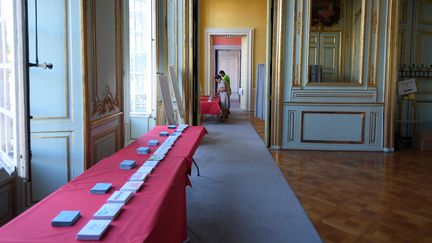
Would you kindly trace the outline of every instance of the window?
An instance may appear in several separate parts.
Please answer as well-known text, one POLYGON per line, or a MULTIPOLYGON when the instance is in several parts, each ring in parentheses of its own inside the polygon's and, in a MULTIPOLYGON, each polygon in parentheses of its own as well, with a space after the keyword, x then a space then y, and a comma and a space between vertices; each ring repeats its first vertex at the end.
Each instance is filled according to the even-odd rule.
POLYGON ((152 38, 153 34, 153 20, 152 15, 153 11, 152 0, 130 0, 129 3, 129 66, 130 92, 130 111, 131 115, 148 115, 153 112, 155 105, 155 83, 154 79, 153 62, 154 58, 152 38))
POLYGON ((18 91, 22 90, 21 82, 18 81, 18 77, 22 77, 19 72, 22 67, 22 62, 17 62, 21 49, 17 43, 18 39, 16 34, 17 22, 14 14, 17 6, 14 0, 0 0, 0 167, 2 167, 10 174, 14 171, 18 164, 19 160, 20 141, 19 124, 20 120, 19 112, 23 103, 18 91), (21 99, 21 103, 17 102, 21 99))

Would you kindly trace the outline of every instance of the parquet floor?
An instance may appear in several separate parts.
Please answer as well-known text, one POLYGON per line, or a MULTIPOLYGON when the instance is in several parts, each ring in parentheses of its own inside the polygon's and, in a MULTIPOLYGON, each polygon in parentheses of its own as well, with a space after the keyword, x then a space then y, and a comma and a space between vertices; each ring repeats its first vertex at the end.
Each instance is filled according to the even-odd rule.
POLYGON ((265 129, 264 124, 265 126, 265 121, 255 117, 253 112, 249 112, 248 117, 252 125, 260 137, 264 142, 265 138, 265 129))
POLYGON ((362 152, 299 151, 287 150, 271 151, 272 155, 294 191, 320 235, 325 242, 432 242, 432 152, 405 151, 392 153, 362 152))

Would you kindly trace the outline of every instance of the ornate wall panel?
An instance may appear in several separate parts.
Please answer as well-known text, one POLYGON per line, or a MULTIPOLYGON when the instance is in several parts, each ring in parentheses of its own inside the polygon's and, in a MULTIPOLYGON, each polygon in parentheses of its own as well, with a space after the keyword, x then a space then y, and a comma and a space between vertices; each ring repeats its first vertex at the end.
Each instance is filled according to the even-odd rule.
POLYGON ((85 48, 86 56, 86 94, 87 99, 86 124, 86 162, 87 168, 93 165, 103 158, 110 155, 120 149, 123 145, 123 91, 122 68, 122 0, 90 0, 84 2, 85 22, 87 24, 86 31, 86 44, 85 48))

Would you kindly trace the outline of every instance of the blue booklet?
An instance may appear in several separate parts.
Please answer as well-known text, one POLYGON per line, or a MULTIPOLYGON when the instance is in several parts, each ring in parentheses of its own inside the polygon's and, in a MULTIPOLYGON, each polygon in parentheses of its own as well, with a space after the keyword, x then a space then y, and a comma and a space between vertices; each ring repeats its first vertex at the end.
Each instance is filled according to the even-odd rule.
POLYGON ((175 125, 168 125, 168 128, 171 129, 175 129, 178 127, 175 125))
POLYGON ((80 211, 61 211, 56 217, 52 219, 51 224, 53 226, 72 226, 80 217, 80 211))
POLYGON ((133 160, 123 160, 119 165, 120 169, 131 169, 135 167, 136 166, 136 162, 133 160))
POLYGON ((159 135, 162 136, 169 136, 169 133, 164 131, 162 131, 162 133, 161 131, 159 135))
POLYGON ((150 140, 148 143, 149 146, 155 146, 159 144, 159 140, 153 139, 154 140, 150 140))
POLYGON ((112 186, 112 184, 110 183, 98 183, 90 190, 91 194, 104 194, 108 192, 112 186))
POLYGON ((148 147, 140 147, 136 149, 137 153, 140 154, 146 154, 150 153, 150 150, 152 150, 148 147))
POLYGON ((111 222, 111 220, 100 220, 92 219, 77 233, 76 238, 78 240, 99 240, 108 228, 111 222))

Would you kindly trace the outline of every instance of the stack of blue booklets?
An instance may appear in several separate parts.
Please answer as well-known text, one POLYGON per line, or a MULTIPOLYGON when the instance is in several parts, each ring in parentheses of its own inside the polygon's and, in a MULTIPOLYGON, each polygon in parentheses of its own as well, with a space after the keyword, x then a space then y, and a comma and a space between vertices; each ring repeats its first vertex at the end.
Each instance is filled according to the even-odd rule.
POLYGON ((168 125, 168 128, 171 129, 175 129, 178 127, 175 125, 168 125))
POLYGON ((91 194, 104 194, 108 192, 112 186, 112 184, 110 183, 98 183, 90 190, 91 194))
POLYGON ((100 220, 92 219, 77 233, 76 238, 78 240, 99 240, 105 232, 106 231, 110 224, 111 220, 100 220))
POLYGON ((150 140, 148 143, 149 146, 157 146, 159 144, 159 140, 153 139, 154 140, 150 140))
POLYGON ((52 218, 51 225, 54 226, 72 226, 80 217, 80 211, 61 211, 53 220, 52 218))
POLYGON ((169 136, 169 132, 164 131, 160 132, 159 136, 160 135, 161 136, 169 136))
POLYGON ((148 147, 140 147, 136 149, 137 153, 140 154, 148 154, 150 152, 150 148, 148 147))
POLYGON ((136 167, 136 162, 133 160, 123 160, 119 165, 120 169, 134 169, 132 168, 136 167))

